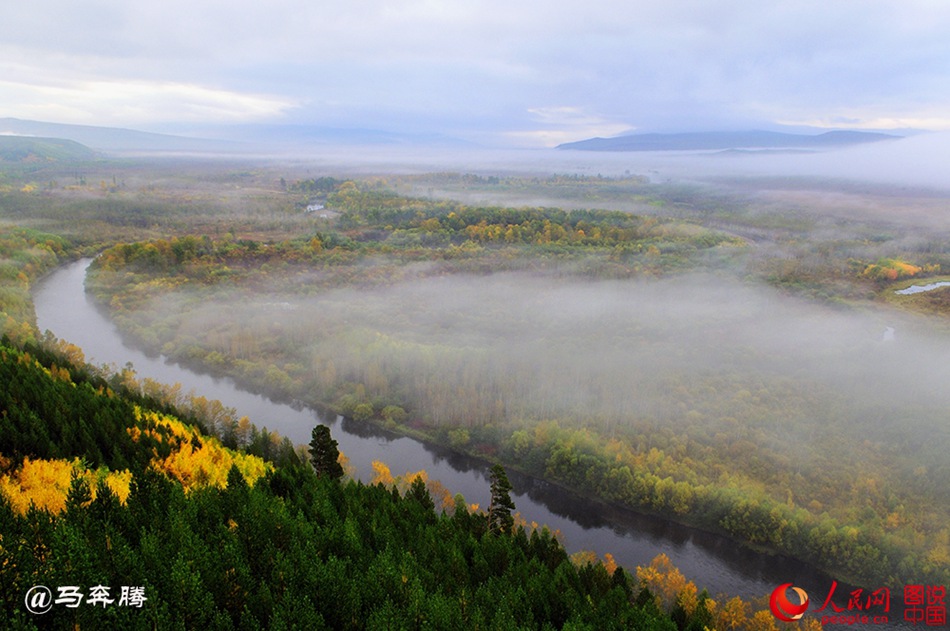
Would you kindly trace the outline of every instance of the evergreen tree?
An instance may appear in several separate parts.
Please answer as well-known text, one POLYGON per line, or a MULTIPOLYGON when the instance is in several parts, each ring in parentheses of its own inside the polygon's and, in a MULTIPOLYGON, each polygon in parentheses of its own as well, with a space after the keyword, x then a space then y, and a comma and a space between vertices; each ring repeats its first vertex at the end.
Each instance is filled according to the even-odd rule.
POLYGON ((502 466, 497 464, 490 469, 490 503, 488 513, 488 527, 490 532, 507 533, 511 531, 515 522, 511 513, 516 508, 509 494, 512 487, 502 466))
POLYGON ((420 504, 427 513, 434 512, 435 508, 434 502, 427 488, 425 483, 421 477, 416 477, 412 483, 406 497, 414 500, 420 504))
POLYGON ((83 477, 74 471, 72 475, 70 486, 67 496, 66 505, 66 509, 72 511, 78 510, 88 505, 92 500, 91 490, 88 481, 83 477))
POLYGON ((343 476, 344 472, 342 467, 338 461, 339 453, 337 441, 331 437, 329 428, 323 425, 317 425, 313 430, 310 445, 311 461, 318 477, 327 477, 333 480, 338 480, 343 476))

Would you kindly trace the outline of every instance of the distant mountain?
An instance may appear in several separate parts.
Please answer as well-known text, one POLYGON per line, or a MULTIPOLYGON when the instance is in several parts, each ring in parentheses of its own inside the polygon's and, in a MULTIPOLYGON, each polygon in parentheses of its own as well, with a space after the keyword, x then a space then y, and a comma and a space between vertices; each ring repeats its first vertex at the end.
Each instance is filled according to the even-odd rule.
POLYGON ((833 131, 815 135, 794 134, 763 131, 744 131, 740 132, 706 132, 665 134, 657 133, 638 134, 607 138, 595 138, 558 145, 556 149, 565 149, 591 151, 668 151, 750 149, 820 149, 897 139, 901 137, 888 134, 852 131, 833 131))
POLYGON ((97 155, 95 151, 86 146, 71 140, 56 138, 47 138, 0 135, 0 162, 12 163, 41 163, 86 160, 94 159, 97 155))
POLYGON ((119 128, 53 123, 7 118, 0 118, 0 135, 11 134, 18 136, 67 139, 101 151, 113 152, 227 152, 241 149, 234 143, 218 140, 211 140, 145 132, 119 128))
POLYGON ((245 124, 237 125, 176 126, 171 133, 155 133, 119 128, 51 123, 0 117, 0 134, 67 139, 81 143, 100 151, 115 153, 188 153, 241 154, 308 151, 321 146, 390 146, 451 147, 471 144, 458 139, 438 134, 418 134, 359 128, 338 128, 309 125, 245 124))
POLYGON ((441 134, 425 133, 397 132, 368 128, 343 128, 302 124, 242 124, 238 125, 207 126, 186 128, 189 134, 209 138, 217 138, 249 144, 264 149, 279 150, 290 150, 322 145, 433 146, 451 146, 470 145, 465 141, 441 134))

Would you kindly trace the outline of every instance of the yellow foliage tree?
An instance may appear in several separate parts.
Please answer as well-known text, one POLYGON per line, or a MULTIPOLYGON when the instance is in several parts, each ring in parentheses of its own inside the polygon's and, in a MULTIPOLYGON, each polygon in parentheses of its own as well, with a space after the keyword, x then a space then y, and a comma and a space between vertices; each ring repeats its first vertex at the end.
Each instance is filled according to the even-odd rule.
POLYGON ((774 616, 769 610, 761 610, 756 612, 748 622, 746 626, 747 631, 778 631, 774 616))
POLYGON ((338 456, 337 461, 342 468, 345 476, 351 478, 355 478, 356 471, 356 467, 350 463, 349 458, 341 450, 338 456))
MULTIPOLYGON (((186 492, 198 487, 212 484, 221 488, 226 488, 228 473, 232 466, 236 466, 248 484, 253 486, 257 480, 274 467, 260 458, 224 448, 216 438, 200 435, 197 429, 182 422, 176 418, 136 408, 135 412, 138 422, 170 430, 171 439, 166 441, 177 447, 165 458, 153 458, 152 464, 157 469, 179 480, 186 492)), ((140 433, 147 433, 161 440, 164 435, 156 430, 132 428, 130 432, 135 440, 140 433)))
POLYGON ((24 514, 28 511, 31 504, 56 515, 64 510, 68 493, 74 476, 85 478, 94 500, 100 480, 105 483, 124 505, 129 495, 132 476, 131 471, 111 472, 104 468, 92 470, 84 466, 79 458, 70 461, 63 459, 56 460, 32 459, 26 457, 19 468, 0 477, 0 492, 17 512, 24 514))
POLYGON ((372 485, 381 484, 387 487, 394 487, 404 496, 416 479, 421 479, 424 483, 438 510, 453 511, 456 506, 454 497, 448 489, 438 480, 430 480, 426 471, 422 470, 415 472, 406 472, 403 476, 394 477, 386 463, 375 459, 371 464, 373 471, 372 485))
POLYGON ((799 629, 802 631, 821 631, 823 628, 823 626, 819 620, 815 618, 806 617, 799 619, 799 629))
POLYGON ((691 581, 686 583, 677 596, 677 601, 686 613, 687 615, 691 616, 695 611, 698 605, 698 590, 695 584, 691 581))
POLYGON ((106 484, 124 506, 130 493, 131 487, 132 475, 131 471, 126 470, 119 472, 108 472, 104 480, 106 484))
POLYGON ((383 462, 378 460, 374 460, 371 465, 374 473, 371 483, 372 485, 382 484, 387 487, 392 486, 395 482, 388 465, 383 462))
POLYGON ((750 607, 740 597, 736 596, 726 602, 723 606, 719 608, 714 617, 716 629, 723 631, 731 631, 736 629, 745 627, 750 607))
POLYGON ((687 587, 687 582, 684 576, 672 563, 666 554, 660 554, 652 560, 650 566, 644 567, 638 566, 636 572, 638 579, 656 596, 658 605, 662 610, 670 611, 680 594, 687 587))
POLYGON ((896 280, 899 278, 911 277, 917 275, 923 268, 906 262, 899 259, 889 259, 885 258, 879 260, 875 263, 868 265, 862 273, 863 276, 874 279, 883 280, 896 280))
POLYGON ((55 514, 61 512, 65 507, 66 498, 71 482, 76 463, 63 460, 31 460, 27 456, 18 470, 0 478, 0 490, 17 512, 24 515, 32 504, 38 508, 55 514))
POLYGON ((223 447, 213 439, 205 437, 200 446, 196 449, 190 441, 182 443, 179 449, 171 453, 167 458, 153 460, 153 465, 160 470, 177 479, 187 492, 200 487, 212 485, 222 488, 227 487, 227 476, 232 466, 236 466, 249 485, 254 485, 258 479, 264 475, 271 466, 260 458, 232 451, 223 447))
POLYGON ((571 555, 571 560, 574 565, 580 567, 586 565, 593 565, 599 561, 595 552, 588 550, 581 550, 571 555))
POLYGON ((427 487, 431 496, 435 503, 437 510, 454 511, 455 507, 455 499, 451 492, 438 480, 428 480, 427 487))

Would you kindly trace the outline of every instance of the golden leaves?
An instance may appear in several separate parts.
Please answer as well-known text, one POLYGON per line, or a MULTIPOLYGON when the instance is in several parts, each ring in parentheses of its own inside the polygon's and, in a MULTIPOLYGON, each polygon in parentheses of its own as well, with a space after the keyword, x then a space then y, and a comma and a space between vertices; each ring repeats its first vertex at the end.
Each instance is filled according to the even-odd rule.
POLYGON ((19 469, 0 478, 0 490, 18 513, 25 514, 32 503, 38 508, 55 514, 61 512, 65 507, 66 498, 74 469, 78 465, 78 461, 72 462, 61 460, 32 460, 26 457, 19 469))
POLYGON ((80 459, 64 460, 31 459, 26 457, 19 468, 0 477, 0 491, 18 513, 25 514, 32 505, 56 515, 65 509, 67 496, 74 476, 85 478, 94 500, 100 482, 104 483, 117 497, 121 503, 125 503, 129 495, 132 476, 130 471, 111 472, 104 467, 96 470, 85 467, 80 459))
POLYGON ((370 484, 381 484, 387 487, 395 487, 403 496, 418 478, 424 483, 438 510, 444 510, 451 511, 455 509, 455 500, 450 491, 439 480, 430 480, 426 471, 408 472, 401 476, 394 477, 386 463, 378 460, 372 461, 373 477, 370 484))
POLYGON ((138 440, 143 433, 172 446, 172 452, 165 458, 154 457, 152 461, 154 467, 179 481, 187 492, 203 486, 213 485, 222 488, 226 488, 228 474, 232 466, 236 466, 248 484, 252 486, 274 466, 260 458, 226 448, 215 438, 203 435, 195 428, 173 417, 135 407, 136 419, 145 429, 133 428, 129 430, 134 440, 138 440))
POLYGON ((658 605, 662 610, 670 611, 680 594, 686 588, 687 582, 683 574, 674 566, 666 554, 660 554, 652 560, 650 565, 645 567, 637 566, 636 571, 637 578, 656 596, 658 605))
MULTIPOLYGON (((135 408, 136 425, 127 430, 133 441, 139 442, 144 435, 173 446, 171 453, 165 458, 154 457, 152 461, 154 467, 179 481, 186 491, 212 484, 220 488, 227 487, 228 472, 235 465, 249 485, 254 484, 273 467, 260 458, 224 448, 215 438, 201 435, 197 429, 169 416, 135 408)), ((67 496, 74 476, 84 477, 94 500, 100 483, 105 484, 123 505, 130 495, 132 474, 129 470, 110 471, 105 467, 90 469, 79 459, 32 459, 26 456, 19 468, 0 475, 0 492, 20 514, 25 514, 32 505, 56 515, 65 509, 67 496)), ((59 379, 65 379, 69 371, 64 371, 66 375, 58 374, 59 379)))
POLYGON ((374 460, 371 465, 374 473, 371 483, 373 485, 381 484, 388 487, 393 485, 395 481, 388 466, 383 462, 378 460, 374 460))
POLYGON ((896 280, 900 278, 912 277, 918 274, 923 268, 898 259, 881 258, 875 263, 868 265, 862 273, 863 276, 874 279, 885 280, 896 280))

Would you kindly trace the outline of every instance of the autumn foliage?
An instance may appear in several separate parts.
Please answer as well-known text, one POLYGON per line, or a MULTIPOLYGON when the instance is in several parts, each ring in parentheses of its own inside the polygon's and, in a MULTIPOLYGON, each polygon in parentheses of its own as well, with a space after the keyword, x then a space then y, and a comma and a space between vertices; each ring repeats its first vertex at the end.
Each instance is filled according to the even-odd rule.
POLYGON ((18 469, 6 473, 0 476, 0 492, 18 513, 25 514, 31 506, 56 514, 64 510, 69 490, 74 478, 83 478, 88 484, 94 500, 100 483, 104 483, 117 497, 124 504, 130 492, 131 473, 127 470, 119 472, 111 472, 104 468, 94 470, 87 467, 79 457, 71 461, 61 460, 31 459, 27 457, 18 469))
POLYGON ((126 403, 103 382, 95 386, 83 377, 73 361, 82 357, 81 351, 70 345, 61 345, 47 359, 58 358, 59 363, 42 364, 36 356, 10 348, 0 348, 0 371, 7 385, 0 400, 4 421, 0 431, 0 492, 18 513, 25 514, 31 506, 57 514, 64 510, 70 488, 76 478, 86 481, 93 501, 101 485, 109 489, 122 504, 128 499, 133 476, 129 465, 145 466, 178 480, 186 492, 208 486, 225 487, 232 467, 240 472, 248 485, 252 485, 274 467, 258 457, 223 447, 218 439, 207 435, 169 414, 126 403), (89 425, 88 417, 97 419, 97 424, 89 425), (61 444, 65 441, 75 441, 72 447, 61 444))
POLYGON ((396 489, 400 494, 404 495, 408 493, 414 483, 418 480, 423 483, 434 502, 437 509, 452 512, 456 509, 455 499, 450 491, 438 480, 430 479, 428 473, 424 470, 413 472, 408 471, 400 476, 393 476, 387 464, 378 460, 374 460, 371 465, 373 470, 372 484, 396 489))
POLYGON ((863 272, 863 276, 876 280, 887 280, 891 281, 915 276, 921 272, 923 268, 906 262, 899 259, 889 258, 882 258, 875 263, 868 265, 863 272))
POLYGON ((223 447, 217 439, 201 434, 196 427, 186 425, 176 418, 135 407, 137 425, 128 430, 135 441, 144 433, 150 435, 158 441, 172 446, 171 453, 164 457, 159 456, 157 447, 153 447, 152 463, 155 468, 178 480, 186 491, 210 485, 225 489, 230 468, 236 467, 248 484, 252 485, 269 470, 274 468, 260 458, 223 447), (159 432, 157 428, 167 428, 169 432, 159 432))

